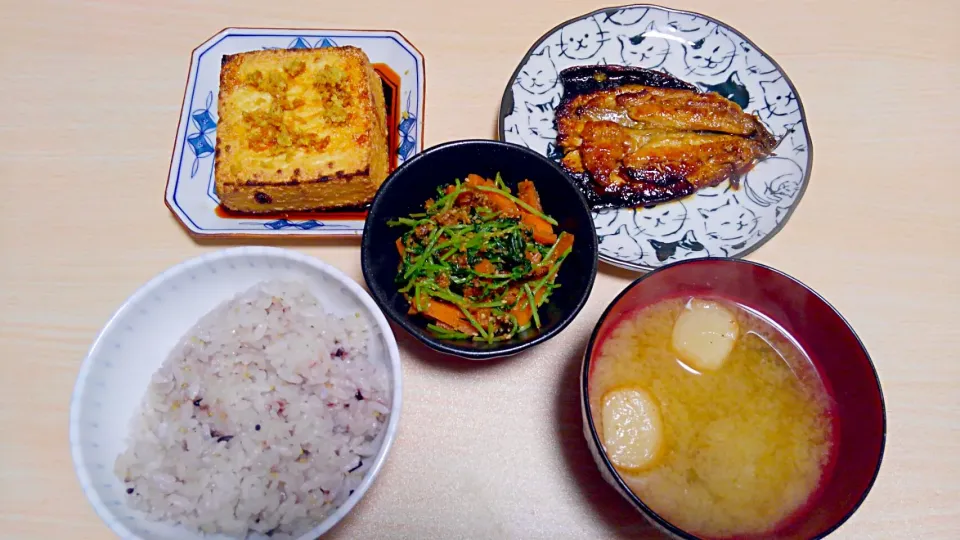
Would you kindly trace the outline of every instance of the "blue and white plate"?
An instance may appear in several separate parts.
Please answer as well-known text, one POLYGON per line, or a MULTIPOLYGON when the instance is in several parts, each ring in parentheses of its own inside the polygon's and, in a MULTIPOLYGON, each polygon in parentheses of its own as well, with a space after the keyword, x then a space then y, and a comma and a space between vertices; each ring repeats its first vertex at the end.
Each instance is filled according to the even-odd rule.
POLYGON ((351 45, 362 49, 374 65, 385 64, 400 79, 395 100, 387 99, 397 104, 392 149, 398 166, 422 150, 425 85, 424 57, 414 46, 396 31, 227 28, 194 49, 165 195, 166 204, 192 235, 225 236, 325 235, 344 236, 361 235, 363 228, 362 214, 315 213, 304 219, 248 216, 232 217, 218 211, 219 202, 214 189, 214 157, 217 122, 217 99, 221 59, 225 55, 263 49, 286 48, 316 48, 351 45))
POLYGON ((812 147, 799 94, 779 65, 742 34, 719 21, 703 15, 647 5, 633 5, 596 11, 559 25, 535 43, 512 76, 501 103, 499 133, 501 140, 524 145, 549 157, 556 157, 555 107, 559 104, 563 89, 557 73, 571 66, 617 64, 665 71, 704 90, 717 92, 739 104, 745 111, 757 114, 780 142, 775 155, 763 161, 741 179, 740 189, 734 189, 726 182, 683 199, 648 208, 603 210, 594 213, 601 259, 618 266, 643 272, 683 259, 713 256, 741 257, 758 248, 780 230, 798 204, 807 185, 812 163, 812 147))

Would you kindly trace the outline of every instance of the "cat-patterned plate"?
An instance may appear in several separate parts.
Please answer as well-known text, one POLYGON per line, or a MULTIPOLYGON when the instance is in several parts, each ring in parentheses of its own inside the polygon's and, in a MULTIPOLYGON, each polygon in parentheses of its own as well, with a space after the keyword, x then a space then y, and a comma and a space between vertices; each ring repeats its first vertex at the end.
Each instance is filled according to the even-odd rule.
POLYGON ((784 225, 805 191, 812 164, 812 149, 800 98, 788 77, 773 60, 739 32, 708 16, 647 5, 634 5, 600 10, 560 24, 535 43, 514 73, 502 99, 499 126, 500 140, 521 144, 550 157, 558 158, 554 110, 563 95, 557 72, 571 66, 617 64, 665 71, 706 91, 715 91, 739 104, 745 111, 757 114, 780 142, 775 155, 762 161, 741 179, 739 190, 725 182, 680 200, 645 208, 601 210, 594 213, 601 259, 618 266, 645 271, 682 259, 712 256, 741 257, 758 248, 784 225))

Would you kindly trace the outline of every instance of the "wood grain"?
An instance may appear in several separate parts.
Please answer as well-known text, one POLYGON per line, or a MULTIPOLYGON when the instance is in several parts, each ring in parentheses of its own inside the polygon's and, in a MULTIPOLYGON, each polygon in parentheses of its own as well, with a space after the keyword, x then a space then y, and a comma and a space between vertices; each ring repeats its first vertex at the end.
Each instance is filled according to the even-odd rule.
MULTIPOLYGON (((68 405, 74 379, 88 345, 111 312, 139 285, 173 263, 232 243, 192 241, 163 206, 162 197, 191 49, 225 26, 397 28, 427 57, 426 145, 458 138, 492 137, 503 86, 528 46, 557 23, 599 6, 587 1, 388 2, 35 1, 4 5, 0 26, 0 183, 0 346, 4 388, 0 395, 0 539, 59 538, 98 540, 113 537, 84 499, 73 474, 67 443, 68 405)), ((956 538, 960 527, 960 401, 958 240, 955 154, 960 133, 958 3, 950 0, 761 2, 692 0, 676 7, 708 13, 743 31, 780 62, 802 93, 816 152, 811 185, 787 228, 750 258, 782 269, 820 291, 850 320, 871 352, 885 388, 889 425, 887 451, 881 475, 865 505, 834 537, 858 539, 956 538)), ((331 538, 656 538, 596 474, 582 439, 577 402, 577 368, 584 341, 606 304, 635 276, 604 265, 588 305, 570 328, 546 345, 510 360, 478 365, 440 358, 403 337, 405 405, 399 438, 381 478, 331 538)), ((326 260, 361 281, 357 241, 311 241, 280 243, 326 260)))

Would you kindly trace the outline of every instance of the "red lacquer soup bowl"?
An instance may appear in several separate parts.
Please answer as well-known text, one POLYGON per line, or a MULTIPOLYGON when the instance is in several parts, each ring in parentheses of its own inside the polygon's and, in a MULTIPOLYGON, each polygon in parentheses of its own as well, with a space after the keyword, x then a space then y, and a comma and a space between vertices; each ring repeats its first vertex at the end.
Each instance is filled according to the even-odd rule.
POLYGON ((655 512, 633 493, 605 455, 589 403, 589 382, 592 366, 605 339, 622 317, 664 299, 695 296, 725 298, 758 312, 779 326, 796 341, 813 362, 833 400, 833 458, 821 479, 821 485, 804 508, 776 530, 762 536, 772 539, 804 539, 824 537, 850 518, 866 497, 878 474, 884 450, 886 425, 884 402, 877 373, 864 346, 848 323, 826 300, 798 281, 772 268, 743 260, 706 258, 685 261, 663 267, 634 281, 608 307, 597 324, 586 349, 581 374, 581 402, 585 436, 603 477, 656 527, 673 538, 696 539, 695 535, 679 528, 655 512))

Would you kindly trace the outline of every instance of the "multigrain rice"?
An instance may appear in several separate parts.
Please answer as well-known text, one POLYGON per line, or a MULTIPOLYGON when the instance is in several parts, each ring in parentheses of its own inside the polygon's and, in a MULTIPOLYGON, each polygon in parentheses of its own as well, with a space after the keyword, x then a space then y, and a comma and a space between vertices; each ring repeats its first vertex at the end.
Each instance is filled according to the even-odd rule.
POLYGON ((132 427, 127 450, 116 460, 115 473, 125 484, 128 503, 154 520, 180 523, 194 530, 243 538, 252 533, 268 534, 273 538, 294 538, 308 531, 345 501, 362 480, 380 446, 389 410, 390 392, 386 367, 379 359, 368 357, 369 325, 359 312, 342 318, 328 314, 302 283, 264 282, 208 313, 187 333, 153 377, 132 427))

